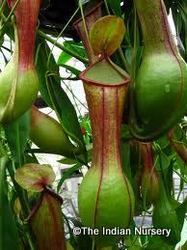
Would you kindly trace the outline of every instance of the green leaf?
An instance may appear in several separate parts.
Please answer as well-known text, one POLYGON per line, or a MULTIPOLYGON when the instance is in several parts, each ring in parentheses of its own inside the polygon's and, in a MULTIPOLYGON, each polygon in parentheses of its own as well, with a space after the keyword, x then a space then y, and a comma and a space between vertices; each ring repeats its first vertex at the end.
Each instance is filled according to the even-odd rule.
POLYGON ((75 159, 64 158, 58 161, 59 162, 63 164, 70 165, 72 165, 77 163, 77 160, 75 159))
POLYGON ((182 204, 181 204, 176 208, 176 212, 178 219, 179 222, 181 226, 181 229, 184 222, 186 215, 185 217, 187 210, 187 199, 185 199, 182 204))
MULTIPOLYGON (((72 51, 73 53, 78 55, 84 58, 87 58, 87 55, 85 50, 82 44, 83 43, 71 41, 65 41, 63 44, 65 48, 66 48, 72 51)), ((58 59, 58 60, 57 64, 59 65, 64 64, 69 61, 72 57, 65 52, 63 51, 60 55, 58 59)))
POLYGON ((63 51, 60 55, 57 62, 58 65, 64 64, 68 62, 72 57, 70 55, 63 51))
POLYGON ((19 241, 17 229, 15 221, 10 205, 8 198, 7 188, 6 171, 6 165, 7 161, 6 157, 2 157, 1 159, 0 157, 0 249, 5 250, 11 250, 9 249, 19 250, 19 241))
POLYGON ((161 152, 158 152, 155 158, 155 163, 154 161, 155 168, 158 170, 156 171, 161 171, 166 169, 169 168, 170 164, 170 159, 163 151, 159 151, 161 152))
POLYGON ((81 169, 79 168, 83 165, 81 163, 77 163, 77 164, 70 168, 66 171, 64 172, 62 177, 59 182, 57 188, 57 192, 59 192, 61 187, 66 179, 68 179, 73 173, 79 169, 81 169))
POLYGON ((50 53, 50 49, 46 42, 41 42, 38 47, 37 68, 39 76, 40 84, 40 91, 43 97, 46 102, 56 113, 60 121, 62 126, 66 133, 70 136, 73 141, 77 143, 82 151, 86 153, 83 137, 81 131, 80 124, 79 124, 77 115, 74 107, 67 95, 61 86, 59 74, 59 69, 57 65, 53 56, 51 54, 50 60, 48 60, 50 53), (49 63, 47 66, 47 61, 49 63))
POLYGON ((174 244, 173 246, 166 243, 160 238, 162 237, 156 236, 153 237, 150 237, 150 239, 149 243, 145 249, 150 250, 174 250, 175 248, 174 244))
POLYGON ((32 164, 26 164, 22 167, 16 170, 15 179, 16 181, 20 186, 28 191, 36 192, 40 192, 44 190, 45 186, 50 185, 54 182, 55 178, 55 174, 51 166, 49 165, 44 165, 36 164, 30 163, 32 164))
MULTIPOLYGON (((69 240, 71 244, 74 248, 74 249, 81 250, 91 250, 92 248, 92 241, 91 237, 86 234, 81 233, 81 234, 75 237, 75 235, 73 233, 73 229, 68 225, 70 236, 70 240, 69 240)), ((72 223, 70 224, 72 225, 73 223, 73 227, 79 227, 79 228, 83 227, 83 223, 82 225, 81 222, 74 218, 68 218, 64 216, 67 223, 68 224, 72 223)), ((102 249, 104 250, 104 248, 102 249)))
POLYGON ((115 15, 120 16, 122 15, 121 11, 121 7, 120 3, 121 5, 121 0, 114 0, 116 1, 112 0, 107 0, 107 2, 109 6, 112 10, 115 15))
POLYGON ((121 137, 124 142, 127 141, 129 141, 130 139, 134 139, 133 138, 130 132, 128 125, 124 124, 122 124, 121 131, 121 137))
POLYGON ((174 136, 173 136, 175 140, 180 141, 184 139, 185 139, 185 134, 181 127, 179 125, 175 127, 174 132, 174 136))
POLYGON ((122 168, 124 172, 124 173, 130 180, 131 182, 132 176, 131 172, 132 170, 130 164, 130 147, 128 143, 122 143, 121 146, 121 152, 122 164, 122 168))
POLYGON ((165 149, 169 144, 169 143, 168 139, 166 135, 165 135, 161 137, 157 140, 157 142, 162 149, 165 149))
POLYGON ((36 56, 36 67, 39 79, 40 86, 39 86, 41 94, 47 104, 51 107, 52 107, 52 103, 48 91, 46 84, 46 76, 49 70, 58 76, 59 76, 58 66, 57 66, 54 58, 52 54, 51 56, 50 53, 50 49, 48 45, 45 41, 38 40, 37 43, 38 44, 36 56), (49 54, 50 55, 50 59, 49 56, 49 54), (49 62, 48 60, 49 58, 49 62))
POLYGON ((47 85, 53 104, 53 108, 57 113, 63 127, 65 131, 72 139, 74 141, 78 144, 82 151, 85 151, 85 146, 81 130, 80 125, 78 121, 77 115, 73 105, 70 101, 67 95, 64 91, 61 86, 54 83, 54 78, 52 77, 48 77, 47 81, 47 85))
POLYGON ((66 69, 72 73, 76 76, 79 77, 80 73, 82 72, 73 67, 65 64, 60 64, 58 65, 66 69))
POLYGON ((21 164, 27 141, 29 137, 30 121, 30 117, 29 112, 27 112, 21 117, 15 121, 4 127, 5 131, 6 139, 7 139, 10 150, 14 159, 17 163, 21 164))
POLYGON ((66 241, 66 246, 68 250, 74 250, 74 249, 69 241, 66 241))
MULTIPOLYGON (((125 245, 128 246, 128 250, 143 250, 142 246, 141 248, 142 243, 140 238, 135 235, 136 236, 131 235, 128 237, 126 237, 125 241, 125 245)), ((131 229, 134 233, 135 227, 135 226, 131 227, 131 229)))

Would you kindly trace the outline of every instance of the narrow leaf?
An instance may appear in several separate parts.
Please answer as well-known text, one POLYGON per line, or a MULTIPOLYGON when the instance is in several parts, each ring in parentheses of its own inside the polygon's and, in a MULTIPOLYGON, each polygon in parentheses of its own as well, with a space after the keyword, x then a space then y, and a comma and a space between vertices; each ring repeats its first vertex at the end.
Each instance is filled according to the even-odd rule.
MULTIPOLYGON (((83 46, 80 42, 69 41, 65 41, 63 44, 65 48, 69 49, 70 50, 75 54, 84 58, 87 58, 87 55, 83 46)), ((70 55, 63 51, 60 55, 58 59, 57 65, 58 63, 58 65, 67 63, 72 57, 70 55)))
POLYGON ((83 165, 79 163, 78 163, 77 164, 70 168, 66 171, 64 172, 62 177, 59 182, 57 188, 57 192, 59 192, 65 180, 69 178, 73 173, 79 169, 81 169, 79 168, 83 165))
POLYGON ((21 163, 22 157, 23 159, 23 154, 25 150, 26 144, 29 137, 30 122, 29 113, 27 112, 21 117, 15 121, 8 125, 4 127, 7 141, 13 157, 16 162, 21 163))
POLYGON ((10 207, 10 202, 9 204, 7 189, 6 170, 6 165, 7 161, 6 157, 2 157, 1 159, 0 157, 0 249, 4 250, 8 250, 12 249, 17 250, 19 249, 19 243, 18 234, 14 217, 10 207))
POLYGON ((112 10, 115 15, 120 16, 121 16, 121 6, 120 3, 121 5, 121 0, 114 0, 116 1, 112 0, 107 0, 107 2, 109 6, 112 10))
POLYGON ((73 74, 78 77, 80 74, 82 72, 73 67, 69 65, 64 64, 60 64, 58 65, 66 69, 73 74))
POLYGON ((49 65, 47 65, 48 58, 50 54, 50 50, 46 42, 40 43, 40 48, 38 53, 37 68, 39 76, 40 82, 40 91, 44 99, 49 106, 56 111, 58 117, 65 131, 79 146, 81 148, 85 151, 85 147, 83 138, 75 109, 64 90, 62 88, 60 82, 59 69, 55 61, 53 56, 51 56, 49 61, 49 65), (50 69, 50 74, 49 72, 50 69))
POLYGON ((70 55, 63 51, 60 55, 57 62, 58 65, 64 64, 68 62, 72 57, 70 55))

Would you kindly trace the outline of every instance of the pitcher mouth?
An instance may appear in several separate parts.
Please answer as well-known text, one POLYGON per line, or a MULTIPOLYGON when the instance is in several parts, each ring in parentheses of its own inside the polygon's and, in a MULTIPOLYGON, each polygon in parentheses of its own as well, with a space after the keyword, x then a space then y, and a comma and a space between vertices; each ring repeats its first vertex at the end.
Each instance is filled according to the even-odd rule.
MULTIPOLYGON (((82 81, 87 83, 88 84, 99 86, 111 87, 124 86, 128 87, 129 83, 130 83, 130 79, 125 71, 122 70, 116 65, 108 58, 102 57, 96 63, 92 64, 81 73, 79 77, 82 81), (90 70, 95 66, 100 63, 104 62, 105 60, 111 68, 112 69, 117 73, 120 79, 121 77, 121 79, 110 83, 105 80, 95 80, 87 75, 90 70)), ((105 74, 104 70, 102 73, 105 74)))

